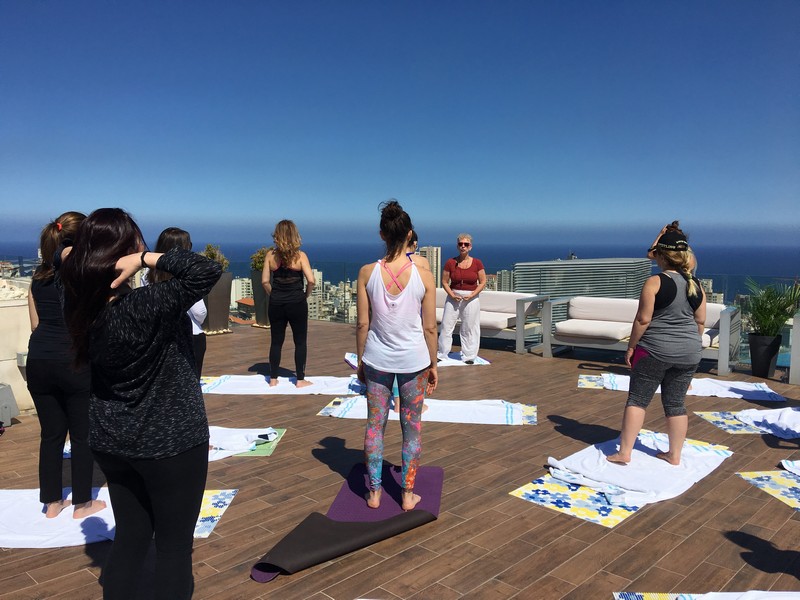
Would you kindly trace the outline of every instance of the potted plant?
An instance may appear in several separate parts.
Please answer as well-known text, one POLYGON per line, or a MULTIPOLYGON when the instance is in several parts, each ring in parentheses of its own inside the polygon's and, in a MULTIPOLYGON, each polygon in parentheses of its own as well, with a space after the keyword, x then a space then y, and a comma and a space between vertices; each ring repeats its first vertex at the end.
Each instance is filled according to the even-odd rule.
POLYGON ((218 245, 207 244, 205 250, 200 253, 208 258, 217 262, 222 266, 223 271, 222 275, 206 297, 207 317, 203 325, 204 330, 207 334, 230 333, 229 321, 232 281, 232 273, 228 271, 229 261, 221 251, 218 245))
POLYGON ((255 252, 251 257, 251 280, 256 322, 253 326, 262 327, 269 327, 268 310, 269 297, 263 287, 262 282, 262 274, 265 258, 268 248, 262 247, 255 252))
POLYGON ((786 322, 792 315, 800 299, 800 286, 796 285, 774 284, 762 286, 749 277, 746 284, 750 291, 748 319, 750 331, 748 338, 750 349, 752 374, 757 377, 768 378, 773 377, 782 338, 780 334, 786 322))

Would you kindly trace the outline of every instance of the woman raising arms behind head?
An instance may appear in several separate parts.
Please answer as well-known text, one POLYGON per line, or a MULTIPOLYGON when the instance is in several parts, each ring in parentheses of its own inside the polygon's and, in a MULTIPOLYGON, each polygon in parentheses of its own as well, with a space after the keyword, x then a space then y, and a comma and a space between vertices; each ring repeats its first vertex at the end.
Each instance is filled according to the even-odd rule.
POLYGON ((435 284, 431 271, 420 268, 404 254, 413 229, 410 218, 397 201, 392 200, 381 206, 380 235, 386 245, 385 258, 361 267, 358 278, 357 313, 357 338, 358 378, 367 385, 368 418, 365 440, 365 458, 370 481, 367 502, 371 508, 378 508, 381 501, 381 478, 383 462, 383 439, 390 406, 393 381, 397 379, 400 395, 400 419, 403 439, 402 450, 402 471, 403 487, 401 507, 405 510, 412 510, 421 498, 414 493, 415 478, 421 452, 421 414, 425 395, 437 387, 436 344, 435 284))
POLYGON ((687 435, 688 419, 684 403, 693 375, 700 361, 706 309, 706 300, 702 289, 691 273, 696 264, 685 236, 676 221, 662 229, 647 256, 655 259, 662 272, 649 278, 643 286, 625 357, 626 362, 632 369, 627 403, 624 411, 619 452, 607 457, 610 462, 626 464, 631 460, 632 449, 644 421, 646 408, 660 385, 669 441, 669 450, 656 456, 674 465, 680 464, 682 446, 687 435))
POLYGON ((146 251, 139 228, 124 210, 113 208, 96 209, 82 224, 72 251, 64 260, 60 271, 64 285, 65 317, 76 348, 77 360, 91 366, 92 388, 90 399, 90 446, 107 480, 116 523, 115 538, 102 575, 104 599, 135 598, 144 560, 154 537, 156 549, 155 598, 166 600, 190 599, 193 589, 191 557, 194 527, 200 510, 207 472, 209 432, 201 390, 195 373, 187 310, 210 291, 222 272, 218 264, 190 251, 176 247, 163 254, 146 251), (170 279, 132 290, 126 281, 142 267, 170 273, 170 279))
POLYGON ((295 224, 289 220, 282 220, 277 224, 273 233, 274 247, 267 251, 262 272, 262 284, 269 297, 268 313, 271 339, 269 354, 270 376, 269 384, 273 387, 278 384, 282 347, 284 342, 287 325, 291 325, 295 349, 296 385, 299 389, 312 384, 304 379, 307 353, 308 305, 307 299, 311 294, 316 283, 306 253, 300 250, 301 238, 295 224), (307 281, 304 288, 303 277, 307 281))

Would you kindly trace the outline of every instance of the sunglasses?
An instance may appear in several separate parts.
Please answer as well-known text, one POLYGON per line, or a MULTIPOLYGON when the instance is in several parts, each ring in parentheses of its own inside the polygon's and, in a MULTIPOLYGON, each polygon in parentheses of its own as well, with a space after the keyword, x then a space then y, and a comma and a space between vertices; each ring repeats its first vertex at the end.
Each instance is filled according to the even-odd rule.
POLYGON ((457 243, 458 247, 470 247, 472 243, 468 242, 459 242, 457 243))

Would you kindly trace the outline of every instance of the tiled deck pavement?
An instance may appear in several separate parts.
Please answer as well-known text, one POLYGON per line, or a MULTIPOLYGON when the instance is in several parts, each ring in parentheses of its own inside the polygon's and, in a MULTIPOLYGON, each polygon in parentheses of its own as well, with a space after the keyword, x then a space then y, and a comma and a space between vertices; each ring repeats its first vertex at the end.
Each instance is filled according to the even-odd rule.
MULTIPOLYGON (((798 444, 752 435, 729 435, 691 414, 690 437, 728 445, 736 453, 716 471, 679 498, 648 506, 611 530, 508 496, 508 492, 543 474, 547 455, 562 457, 617 434, 625 397, 624 393, 576 388, 578 374, 620 369, 620 354, 576 353, 552 359, 500 350, 481 351, 492 366, 442 369, 437 399, 500 398, 539 405, 539 426, 510 427, 427 423, 423 429, 423 463, 445 467, 443 507, 438 521, 317 567, 262 585, 248 579, 250 566, 310 511, 326 511, 351 466, 362 459, 363 424, 359 421, 314 416, 330 396, 206 396, 210 423, 236 427, 275 426, 289 429, 271 458, 232 458, 210 464, 209 488, 240 488, 239 493, 210 538, 195 542, 196 598, 271 598, 290 599, 417 598, 444 600, 452 598, 609 599, 612 591, 739 591, 751 589, 800 590, 800 514, 733 475, 738 470, 773 470, 781 458, 799 459, 798 444)), ((98 578, 107 543, 87 547, 41 550, 7 550, 0 552, 0 598, 101 598, 98 578)), ((205 374, 247 374, 265 363, 269 331, 242 327, 231 334, 210 338, 205 374)), ((36 487, 38 421, 29 415, 0 438, 0 485, 6 488, 36 487)), ((314 322, 310 323, 308 373, 312 375, 345 375, 352 372, 341 357, 354 347, 354 327, 349 325, 314 322)), ((690 397, 689 410, 736 410, 753 406, 743 401, 690 397)), ((386 456, 399 462, 399 427, 390 425, 386 456)), ((800 405, 800 388, 771 381, 770 386, 800 405)), ((646 425, 661 430, 660 405, 656 400, 646 425)), ((293 346, 287 340, 283 364, 293 368, 293 346)), ((747 373, 730 377, 749 381, 747 373)))

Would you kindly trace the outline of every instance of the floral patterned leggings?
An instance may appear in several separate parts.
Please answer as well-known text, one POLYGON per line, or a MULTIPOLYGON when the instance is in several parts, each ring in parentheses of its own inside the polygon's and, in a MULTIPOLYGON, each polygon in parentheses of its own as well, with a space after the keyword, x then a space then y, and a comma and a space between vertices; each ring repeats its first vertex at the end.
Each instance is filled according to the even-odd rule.
POLYGON ((364 364, 367 389, 368 417, 365 438, 365 458, 370 481, 370 490, 375 491, 381 488, 381 478, 383 462, 384 435, 392 399, 392 389, 395 376, 400 392, 400 420, 403 440, 402 447, 402 466, 403 488, 407 491, 413 491, 421 450, 421 416, 428 369, 415 373, 389 373, 375 369, 364 364))

